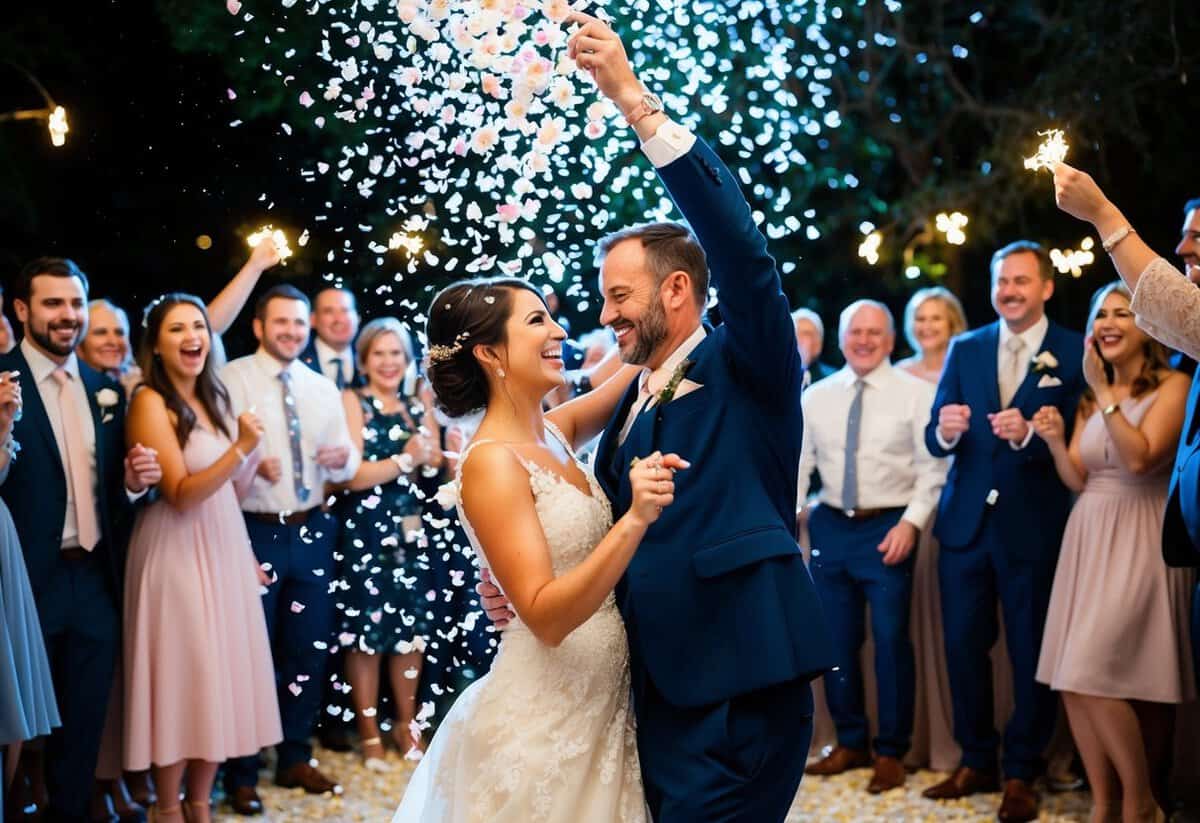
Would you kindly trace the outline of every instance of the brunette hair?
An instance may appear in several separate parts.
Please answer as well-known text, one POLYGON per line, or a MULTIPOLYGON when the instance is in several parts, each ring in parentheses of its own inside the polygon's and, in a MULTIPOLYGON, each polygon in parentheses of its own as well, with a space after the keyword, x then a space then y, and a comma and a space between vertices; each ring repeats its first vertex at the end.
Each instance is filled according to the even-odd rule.
MULTIPOLYGON (((1141 397, 1157 388, 1161 384, 1164 373, 1170 370, 1169 355, 1166 347, 1142 331, 1145 339, 1142 345, 1143 363, 1138 375, 1133 380, 1131 386, 1131 396, 1135 398, 1141 397)), ((1113 293, 1121 294, 1127 302, 1132 302, 1132 295, 1124 283, 1118 280, 1110 283, 1097 290, 1091 299, 1085 334, 1090 337, 1098 313, 1109 295, 1113 293)), ((1095 394, 1089 386, 1083 395, 1089 403, 1096 403, 1095 394)), ((1106 375, 1111 379, 1111 366, 1105 362, 1106 375)))
POLYGON ((596 263, 601 266, 606 255, 619 243, 633 239, 639 240, 644 252, 647 267, 654 277, 655 287, 660 286, 667 276, 676 271, 682 271, 688 274, 691 281, 693 296, 701 310, 706 306, 708 295, 709 274, 705 252, 693 234, 683 225, 671 222, 658 222, 631 226, 606 235, 598 242, 596 263))
POLYGON ((360 373, 364 373, 367 356, 376 339, 385 334, 393 334, 398 340, 409 365, 413 364, 414 356, 414 348, 411 336, 408 330, 397 318, 388 316, 374 319, 363 326, 355 343, 355 350, 357 366, 360 373))
POLYGON ((89 282, 86 275, 74 261, 65 258, 49 257, 39 257, 29 262, 20 270, 14 283, 11 296, 13 300, 20 300, 26 304, 30 301, 32 289, 32 282, 35 277, 45 275, 59 277, 73 277, 80 280, 86 298, 89 287, 89 282))
POLYGON ((198 309, 204 319, 210 342, 210 349, 196 383, 196 396, 213 424, 227 437, 232 437, 226 420, 232 411, 228 392, 217 376, 211 351, 212 329, 204 303, 198 297, 185 293, 174 292, 162 295, 146 306, 142 322, 144 331, 139 348, 138 361, 143 374, 143 383, 161 395, 168 410, 176 415, 175 434, 182 449, 197 423, 196 414, 183 399, 168 375, 160 357, 154 351, 166 315, 174 307, 187 304, 198 309))
POLYGON ((306 313, 311 313, 311 304, 308 297, 302 292, 289 284, 277 284, 262 294, 255 303, 254 317, 260 321, 265 320, 267 307, 273 299, 285 299, 298 301, 304 304, 306 308, 306 313))
POLYGON ((506 341, 506 324, 511 314, 513 292, 522 289, 534 294, 544 305, 545 301, 541 291, 528 282, 519 278, 496 277, 463 280, 450 285, 434 298, 429 309, 426 330, 429 352, 427 372, 436 397, 437 406, 450 417, 461 417, 486 406, 488 397, 488 382, 483 367, 473 355, 475 345, 503 345, 506 341))
POLYGON ((1040 276, 1043 281, 1052 281, 1054 277, 1054 270, 1048 253, 1042 245, 1036 242, 1027 240, 1018 240, 1007 245, 996 251, 991 258, 990 267, 991 277, 995 277, 1000 265, 1007 257, 1020 253, 1032 253, 1037 258, 1040 276))

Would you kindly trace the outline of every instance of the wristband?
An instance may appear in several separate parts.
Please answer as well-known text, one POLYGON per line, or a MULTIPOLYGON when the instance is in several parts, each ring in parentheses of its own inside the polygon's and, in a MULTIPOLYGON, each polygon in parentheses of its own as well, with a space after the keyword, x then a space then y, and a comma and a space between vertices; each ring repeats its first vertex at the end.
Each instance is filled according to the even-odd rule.
POLYGON ((1125 225, 1102 240, 1102 247, 1105 252, 1111 254, 1114 248, 1131 234, 1137 233, 1130 225, 1125 225))

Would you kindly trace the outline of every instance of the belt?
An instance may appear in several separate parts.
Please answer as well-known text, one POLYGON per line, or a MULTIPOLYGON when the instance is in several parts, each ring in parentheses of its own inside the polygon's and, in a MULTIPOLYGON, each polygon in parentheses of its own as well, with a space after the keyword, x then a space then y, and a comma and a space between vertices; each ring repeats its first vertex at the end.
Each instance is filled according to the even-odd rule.
POLYGON ((903 511, 904 507, 868 508, 860 508, 848 510, 844 510, 829 506, 831 510, 848 519, 853 520, 863 520, 870 519, 903 511))
POLYGON ((321 510, 319 506, 298 512, 276 513, 244 512, 244 516, 269 525, 285 525, 292 526, 305 524, 312 514, 321 510))
POLYGON ((92 556, 92 552, 86 550, 80 547, 68 547, 60 549, 60 557, 67 561, 76 562, 88 560, 92 556))

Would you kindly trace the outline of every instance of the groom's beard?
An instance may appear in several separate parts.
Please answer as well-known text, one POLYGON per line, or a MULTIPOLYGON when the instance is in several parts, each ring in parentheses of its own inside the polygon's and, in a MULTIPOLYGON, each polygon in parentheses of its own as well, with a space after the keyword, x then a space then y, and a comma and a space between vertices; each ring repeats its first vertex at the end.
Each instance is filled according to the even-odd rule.
POLYGON ((44 329, 37 329, 31 321, 27 326, 27 333, 43 350, 49 352, 58 357, 65 357, 75 350, 83 335, 84 328, 83 324, 67 323, 56 323, 48 324, 44 329), (74 328, 76 333, 72 341, 66 344, 58 344, 51 336, 51 332, 70 328, 74 328))
POLYGON ((633 349, 628 354, 621 356, 625 363, 635 365, 644 365, 650 358, 656 349, 668 336, 669 332, 666 315, 661 303, 658 299, 652 299, 645 313, 633 324, 636 338, 633 349))

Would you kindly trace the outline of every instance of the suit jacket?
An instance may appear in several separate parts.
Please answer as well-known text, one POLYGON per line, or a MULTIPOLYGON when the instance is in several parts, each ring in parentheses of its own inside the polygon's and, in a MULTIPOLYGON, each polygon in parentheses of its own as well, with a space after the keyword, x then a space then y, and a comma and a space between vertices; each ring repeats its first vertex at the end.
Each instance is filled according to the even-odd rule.
POLYGON ((1165 562, 1172 566, 1200 566, 1200 415, 1197 408, 1200 403, 1200 372, 1193 376, 1184 425, 1171 478, 1162 534, 1162 549, 1165 562))
MULTIPOLYGON (((1048 447, 1036 434, 1021 451, 993 434, 986 415, 1000 411, 998 372, 999 322, 957 336, 951 345, 926 430, 926 444, 933 456, 955 456, 939 504, 935 533, 944 548, 951 550, 967 548, 977 539, 989 508, 994 509, 994 520, 1006 551, 1012 560, 1023 561, 1056 557, 1071 504, 1071 494, 1058 477, 1048 447), (943 448, 935 436, 942 405, 965 404, 971 408, 970 426, 952 450, 943 448)), ((1078 402, 1086 385, 1082 374, 1083 336, 1050 322, 1041 350, 1053 353, 1059 366, 1040 372, 1032 367, 1010 403, 1029 421, 1042 406, 1058 407, 1070 432, 1078 402), (1059 381, 1059 385, 1039 387, 1047 375, 1059 381)))
MULTIPOLYGON (((67 499, 67 479, 50 421, 26 359, 19 346, 0 358, 0 371, 19 370, 23 402, 23 418, 14 425, 13 436, 22 447, 0 489, 0 495, 9 508, 19 536, 33 592, 37 598, 53 586, 62 563, 61 546, 67 499)), ((98 487, 96 491, 102 537, 95 551, 104 554, 115 598, 122 592, 124 555, 134 510, 124 490, 124 446, 125 394, 120 384, 79 361, 79 372, 89 399, 95 430, 98 487), (97 393, 107 388, 115 392, 118 404, 102 411, 97 401, 97 393)))
POLYGON ((796 542, 794 513, 802 429, 800 398, 803 371, 786 299, 772 258, 732 175, 712 151, 699 139, 689 153, 658 172, 706 252, 712 277, 719 290, 724 322, 692 351, 687 378, 702 387, 640 415, 622 446, 617 436, 638 391, 631 385, 600 441, 596 462, 598 479, 619 513, 632 501, 628 473, 631 459, 655 451, 676 452, 693 464, 676 476, 676 500, 648 531, 617 590, 637 677, 647 674, 666 700, 680 707, 704 706, 785 681, 817 676, 835 663, 815 589, 796 542))
MULTIPOLYGON (((319 374, 324 374, 318 355, 316 347, 316 334, 312 333, 305 348, 301 354, 299 359, 308 367, 319 374)), ((351 388, 361 386, 363 382, 357 366, 357 358, 351 357, 352 372, 348 377, 348 381, 345 388, 351 388)))

